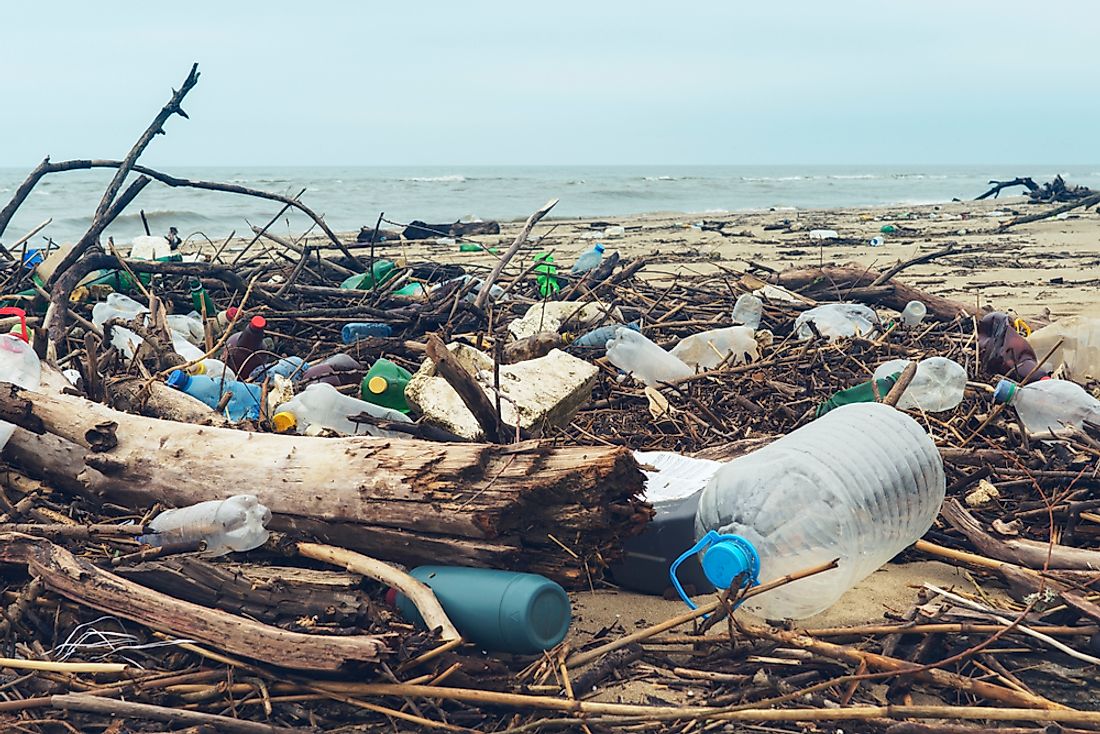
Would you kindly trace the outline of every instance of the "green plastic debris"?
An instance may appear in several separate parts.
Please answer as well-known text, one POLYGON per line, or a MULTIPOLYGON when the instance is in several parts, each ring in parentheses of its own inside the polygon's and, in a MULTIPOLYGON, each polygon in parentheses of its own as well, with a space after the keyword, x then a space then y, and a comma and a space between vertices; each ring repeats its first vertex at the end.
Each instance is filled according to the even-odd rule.
POLYGON ((340 284, 340 289, 369 290, 388 280, 396 274, 396 264, 389 260, 375 260, 371 272, 364 273, 351 276, 340 284))
POLYGON ((865 402, 881 402, 886 396, 899 378, 899 372, 882 379, 868 381, 847 389, 839 391, 818 406, 815 416, 819 418, 834 409, 843 405, 865 402))
POLYGON ((534 268, 536 275, 536 281, 540 294, 544 297, 548 297, 560 291, 561 286, 556 277, 557 267, 553 264, 554 260, 553 256, 549 253, 540 253, 535 256, 535 260, 541 263, 534 268))

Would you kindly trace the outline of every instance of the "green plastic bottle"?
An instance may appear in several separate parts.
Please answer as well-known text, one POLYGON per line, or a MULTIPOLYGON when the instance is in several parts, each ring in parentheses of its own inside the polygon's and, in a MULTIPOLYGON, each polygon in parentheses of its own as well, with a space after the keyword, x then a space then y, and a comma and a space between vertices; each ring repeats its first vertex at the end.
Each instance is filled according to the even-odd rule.
POLYGON ((342 282, 339 287, 343 289, 369 290, 391 278, 395 274, 396 264, 389 260, 375 260, 371 272, 358 274, 351 276, 342 282))
POLYGON ((890 224, 884 224, 880 229, 880 233, 892 233, 897 231, 897 226, 890 224))
MULTIPOLYGON (((533 654, 552 648, 563 640, 572 620, 569 597, 557 583, 539 575, 481 568, 438 566, 423 566, 411 570, 411 575, 431 588, 447 615, 464 639, 487 650, 520 654, 533 654)), ((423 622, 415 607, 404 595, 395 594, 394 603, 403 617, 421 626, 423 622)))
POLYGON ((487 248, 475 243, 461 243, 459 246, 459 252, 478 252, 485 251, 494 254, 499 254, 499 248, 487 248))
POLYGON ((847 389, 839 391, 818 406, 814 417, 819 417, 842 405, 864 402, 880 402, 889 392, 900 376, 899 372, 876 381, 868 381, 847 389))
MULTIPOLYGON (((84 280, 81 284, 86 286, 105 285, 120 293, 131 293, 137 290, 134 280, 126 271, 116 269, 100 270, 93 278, 84 280)), ((150 284, 152 275, 148 273, 138 274, 139 281, 146 285, 150 284)))
POLYGON ((409 413, 409 407, 404 394, 405 388, 412 376, 410 372, 389 360, 383 358, 377 360, 366 374, 361 383, 360 396, 365 401, 405 413, 409 413))
POLYGON ((194 279, 191 284, 191 293, 192 303, 195 311, 201 315, 205 314, 205 318, 214 318, 217 314, 217 308, 199 279, 194 279))

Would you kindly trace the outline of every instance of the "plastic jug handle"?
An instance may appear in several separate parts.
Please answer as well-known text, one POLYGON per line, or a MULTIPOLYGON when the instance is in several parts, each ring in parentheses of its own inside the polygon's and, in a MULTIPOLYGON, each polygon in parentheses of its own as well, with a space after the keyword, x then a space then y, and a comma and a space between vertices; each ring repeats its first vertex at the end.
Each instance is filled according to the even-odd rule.
MULTIPOLYGON (((681 598, 690 609, 694 610, 699 607, 687 596, 677 576, 677 570, 682 563, 692 555, 700 552, 716 543, 724 541, 732 541, 741 545, 747 545, 751 550, 751 545, 738 535, 720 534, 712 530, 706 533, 701 539, 677 558, 671 565, 669 570, 670 580, 681 598)), ((756 567, 749 578, 744 579, 742 588, 747 588, 759 584, 756 567)), ((736 609, 740 604, 739 602, 732 607, 736 609)))
POLYGON ((20 337, 24 342, 29 342, 29 336, 26 324, 26 314, 24 309, 9 306, 0 308, 0 315, 15 315, 19 317, 21 330, 20 337))

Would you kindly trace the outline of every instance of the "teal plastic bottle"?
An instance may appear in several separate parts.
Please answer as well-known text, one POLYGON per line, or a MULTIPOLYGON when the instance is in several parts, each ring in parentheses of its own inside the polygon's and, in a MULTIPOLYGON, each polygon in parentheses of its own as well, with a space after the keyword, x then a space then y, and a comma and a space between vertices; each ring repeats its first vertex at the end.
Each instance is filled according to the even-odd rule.
MULTIPOLYGON (((487 650, 517 654, 533 654, 552 648, 563 640, 571 624, 571 609, 568 596, 559 584, 539 575, 481 568, 445 566, 423 566, 411 570, 411 575, 431 588, 451 621, 466 640, 487 650)), ((407 620, 422 625, 423 621, 415 607, 403 594, 397 594, 394 601, 399 612, 407 620)))
POLYGON ((863 402, 880 402, 889 392, 900 376, 899 372, 885 378, 877 380, 871 380, 833 394, 830 398, 820 404, 816 410, 815 417, 819 418, 838 407, 849 404, 863 402))

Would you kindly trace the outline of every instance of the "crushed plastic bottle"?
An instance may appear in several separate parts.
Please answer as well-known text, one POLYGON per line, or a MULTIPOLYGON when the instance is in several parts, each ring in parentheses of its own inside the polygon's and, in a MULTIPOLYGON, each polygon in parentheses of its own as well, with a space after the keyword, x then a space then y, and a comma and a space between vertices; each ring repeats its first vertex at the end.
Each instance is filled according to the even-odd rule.
POLYGON ((724 362, 735 365, 749 363, 759 359, 759 349, 754 334, 754 330, 746 326, 734 326, 706 331, 684 338, 671 351, 671 355, 679 359, 691 368, 707 370, 716 368, 724 362))
POLYGON ((692 368, 657 345, 640 333, 627 328, 619 328, 612 339, 607 342, 607 358, 613 365, 630 374, 648 386, 654 386, 662 382, 674 381, 691 376, 695 372, 692 368))
MULTIPOLYGON (((902 410, 918 409, 927 412, 941 412, 951 410, 958 406, 963 399, 967 378, 965 367, 950 359, 937 356, 924 359, 919 362, 914 377, 899 399, 896 407, 902 410)), ((895 359, 881 365, 874 371, 873 380, 880 380, 893 375, 898 375, 908 367, 910 360, 895 359)))
POLYGON ((192 344, 200 347, 205 342, 205 330, 201 317, 195 311, 185 315, 170 315, 166 317, 167 325, 171 331, 177 333, 192 344))
POLYGON ((907 303, 901 314, 901 321, 904 326, 911 328, 920 324, 924 319, 927 313, 927 307, 920 301, 913 300, 907 303))
POLYGON ((303 376, 302 381, 306 383, 323 382, 336 386, 358 384, 364 371, 363 365, 348 355, 341 353, 337 353, 310 367, 303 376))
POLYGON ((411 423, 410 419, 401 412, 341 394, 335 387, 327 383, 319 382, 311 385, 288 401, 278 406, 272 418, 275 429, 281 433, 291 432, 304 433, 311 426, 316 426, 347 435, 398 436, 394 432, 384 431, 366 423, 353 422, 350 417, 365 413, 380 419, 395 422, 411 423))
POLYGON ((746 601, 744 607, 769 619, 805 618, 828 608, 847 591, 929 530, 943 502, 946 484, 942 460, 934 442, 917 422, 906 414, 879 403, 861 403, 843 406, 754 452, 727 463, 716 472, 701 495, 696 518, 696 536, 701 540, 678 560, 703 550, 702 567, 716 588, 728 588, 739 575, 771 580, 839 558, 838 568, 801 579, 746 601))
POLYGON ((225 393, 232 393, 230 398, 224 409, 224 413, 228 419, 234 421, 258 419, 261 405, 261 388, 257 385, 253 385, 236 381, 228 381, 213 378, 207 375, 191 375, 181 370, 173 370, 165 381, 169 386, 179 390, 199 400, 213 409, 217 409, 225 393))
MULTIPOLYGON (((40 387, 41 377, 41 363, 31 345, 21 336, 9 333, 0 335, 0 381, 7 382, 29 390, 36 390, 40 387)), ((14 432, 15 425, 0 421, 0 450, 6 445, 14 432)), ((8 313, 19 313, 23 330, 26 335, 25 316, 20 308, 6 307, 0 311, 8 313)))
POLYGON ((759 328, 762 317, 763 309, 763 303, 758 297, 750 293, 744 293, 738 297, 733 310, 732 317, 734 324, 739 324, 754 330, 759 328))
POLYGON ((580 255, 570 271, 571 275, 578 276, 593 270, 598 267, 602 259, 605 247, 600 243, 596 243, 592 249, 584 252, 580 255))
POLYGON ((813 338, 810 323, 816 328, 819 334, 831 342, 841 338, 857 336, 871 337, 877 334, 879 325, 878 315, 874 310, 862 304, 844 303, 829 303, 812 308, 799 315, 794 324, 794 330, 797 337, 803 340, 813 338))
POLYGON ((277 375, 296 381, 302 380, 306 371, 310 368, 310 364, 298 356, 290 356, 281 358, 274 362, 257 367, 248 377, 249 382, 261 383, 270 376, 277 375))
POLYGON ((265 526, 272 520, 270 510, 259 502, 257 496, 245 494, 233 496, 224 500, 212 500, 181 508, 167 510, 157 515, 146 527, 153 532, 139 537, 139 541, 153 546, 204 541, 206 545, 205 553, 210 556, 221 556, 233 551, 242 552, 254 549, 264 544, 271 535, 265 526))
POLYGON ((1057 433, 1069 426, 1081 429, 1086 422, 1100 426, 1100 401, 1093 397, 1081 386, 1071 381, 1055 379, 1047 379, 1025 385, 1019 385, 1009 380, 1001 380, 994 391, 994 400, 999 403, 1006 403, 1014 407, 1029 433, 1042 434, 1052 431, 1057 433))
POLYGON ((1090 378, 1100 379, 1100 317, 1094 316, 1078 315, 1059 320, 1032 333, 1026 338, 1036 354, 1042 357, 1051 354, 1044 365, 1052 374, 1062 368, 1061 376, 1081 383, 1090 378))
MULTIPOLYGON (((112 319, 117 319, 121 321, 133 321, 143 314, 149 314, 149 309, 128 296, 116 292, 108 295, 105 301, 95 304, 92 310, 92 323, 98 327, 102 328, 106 322, 112 319)), ((133 330, 120 326, 114 326, 111 330, 110 344, 116 348, 127 360, 132 359, 143 341, 133 330)))

